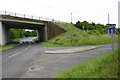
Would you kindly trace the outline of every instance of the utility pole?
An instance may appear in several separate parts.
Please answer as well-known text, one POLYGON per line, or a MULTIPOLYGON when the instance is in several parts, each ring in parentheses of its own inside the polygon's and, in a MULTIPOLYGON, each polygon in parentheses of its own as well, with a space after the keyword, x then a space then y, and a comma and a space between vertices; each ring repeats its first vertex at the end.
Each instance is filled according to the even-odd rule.
POLYGON ((110 17, 108 13, 108 24, 110 24, 110 17))
POLYGON ((72 12, 71 14, 71 25, 72 23, 72 12))

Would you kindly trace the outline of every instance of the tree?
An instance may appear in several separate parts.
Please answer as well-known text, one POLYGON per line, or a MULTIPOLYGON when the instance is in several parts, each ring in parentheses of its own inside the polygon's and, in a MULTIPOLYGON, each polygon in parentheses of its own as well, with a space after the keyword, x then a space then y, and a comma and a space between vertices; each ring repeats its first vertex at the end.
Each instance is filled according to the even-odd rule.
POLYGON ((10 37, 12 40, 15 39, 27 37, 37 36, 37 32, 35 31, 26 31, 22 29, 10 29, 10 37))
MULTIPOLYGON (((77 21, 79 22, 76 22, 75 26, 80 29, 84 30, 96 30, 100 32, 98 33, 105 34, 106 34, 108 30, 108 27, 104 25, 99 23, 100 24, 96 24, 92 22, 93 23, 86 22, 88 21, 82 21, 84 22, 77 21)), ((94 32, 96 31, 92 31, 94 32)))
POLYGON ((80 29, 82 29, 82 26, 79 20, 78 22, 76 22, 75 26, 80 29))

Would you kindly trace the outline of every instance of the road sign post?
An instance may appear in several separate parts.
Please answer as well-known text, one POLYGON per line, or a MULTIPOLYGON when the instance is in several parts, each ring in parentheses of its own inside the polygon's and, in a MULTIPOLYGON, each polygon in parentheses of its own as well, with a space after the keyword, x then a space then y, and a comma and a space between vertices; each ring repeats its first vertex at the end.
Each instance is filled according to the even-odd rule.
POLYGON ((114 44, 113 46, 114 42, 114 38, 112 33, 112 50, 114 50, 114 44))
POLYGON ((114 44, 113 46, 114 40, 114 36, 112 35, 116 34, 116 27, 115 29, 116 24, 107 24, 108 28, 108 34, 111 34, 112 36, 112 51, 114 48, 114 44))

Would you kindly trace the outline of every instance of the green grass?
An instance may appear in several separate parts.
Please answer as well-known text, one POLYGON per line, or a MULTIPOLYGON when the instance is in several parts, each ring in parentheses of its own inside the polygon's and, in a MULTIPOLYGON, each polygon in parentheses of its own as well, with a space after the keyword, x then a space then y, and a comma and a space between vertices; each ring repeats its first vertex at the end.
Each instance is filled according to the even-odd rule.
POLYGON ((38 38, 34 38, 36 39, 33 39, 33 41, 38 41, 38 38))
POLYGON ((13 46, 0 46, 0 51, 8 50, 9 49, 13 48, 13 46))
MULTIPOLYGON (((101 35, 93 34, 95 35, 89 34, 89 31, 87 31, 81 30, 77 28, 73 25, 68 23, 54 23, 56 24, 67 31, 68 32, 64 33, 61 35, 57 37, 55 37, 55 38, 43 43, 45 46, 54 46, 52 47, 56 46, 60 47, 58 46, 80 46, 95 45, 108 44, 112 42, 112 36, 107 34, 102 35, 100 34, 101 35)), ((114 35, 114 42, 117 43, 118 41, 118 36, 116 35, 114 35)))
POLYGON ((53 78, 118 78, 118 74, 117 76, 118 70, 118 63, 120 64, 118 61, 118 49, 115 50, 109 53, 103 55, 91 61, 83 63, 73 67, 74 68, 72 68, 60 73, 53 78))

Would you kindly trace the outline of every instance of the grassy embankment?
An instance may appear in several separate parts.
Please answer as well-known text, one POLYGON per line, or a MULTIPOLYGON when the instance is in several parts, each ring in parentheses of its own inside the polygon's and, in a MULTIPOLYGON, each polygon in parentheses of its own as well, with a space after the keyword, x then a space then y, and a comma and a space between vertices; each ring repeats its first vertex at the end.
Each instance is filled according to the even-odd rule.
POLYGON ((83 63, 73 67, 73 68, 67 70, 63 72, 62 72, 55 76, 55 78, 118 78, 118 73, 117 75, 118 71, 118 65, 120 65, 120 63, 118 61, 118 49, 115 50, 109 53, 103 55, 91 61, 83 63))
MULTIPOLYGON (((68 32, 64 33, 61 35, 55 38, 43 43, 45 46, 82 46, 93 45, 108 44, 112 42, 111 36, 112 38, 112 36, 107 34, 101 35, 103 34, 96 35, 98 34, 89 34, 89 31, 81 30, 75 27, 74 25, 66 23, 54 23, 56 24, 67 31, 68 32)), ((114 42, 118 42, 118 36, 116 35, 114 35, 114 42)))
POLYGON ((13 48, 13 46, 0 46, 0 51, 8 50, 9 49, 13 48))

